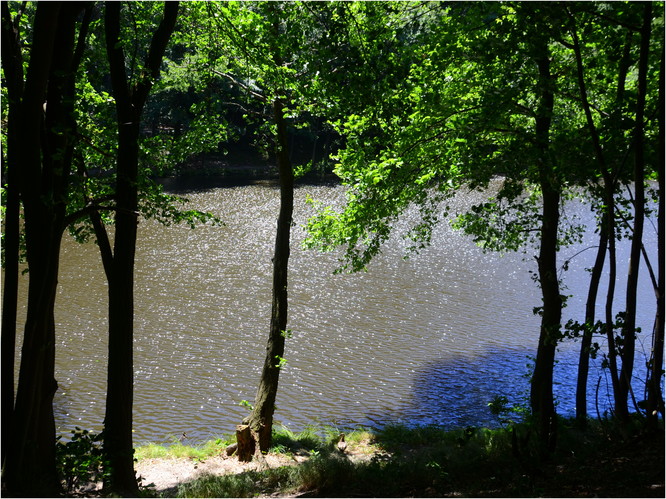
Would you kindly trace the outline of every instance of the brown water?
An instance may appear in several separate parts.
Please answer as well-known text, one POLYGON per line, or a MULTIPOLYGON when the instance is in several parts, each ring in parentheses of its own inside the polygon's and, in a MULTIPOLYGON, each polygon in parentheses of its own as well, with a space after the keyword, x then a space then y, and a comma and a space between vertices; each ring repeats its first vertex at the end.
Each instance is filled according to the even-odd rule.
MULTIPOLYGON (((304 201, 308 195, 332 205, 342 200, 342 188, 331 186, 304 186, 297 188, 293 250, 290 265, 290 327, 294 336, 288 339, 275 419, 296 431, 311 423, 377 426, 400 420, 412 424, 475 425, 493 423, 486 403, 500 393, 519 403, 527 394, 527 366, 536 349, 539 322, 531 310, 540 304, 539 290, 528 275, 537 268, 532 256, 484 254, 467 238, 443 224, 434 233, 432 246, 417 256, 402 260, 407 243, 396 236, 364 274, 333 275, 338 256, 300 249, 302 225, 312 210, 304 201)), ((185 432, 195 442, 232 432, 248 410, 238 405, 241 400, 253 401, 262 363, 269 321, 272 248, 278 207, 278 192, 274 185, 263 184, 195 190, 187 194, 196 208, 211 211, 226 221, 225 227, 165 227, 151 221, 141 221, 136 268, 135 393, 134 414, 135 442, 166 441, 185 432)), ((107 318, 106 285, 96 245, 79 245, 67 238, 63 246, 60 285, 56 316, 58 340, 56 414, 59 430, 66 433, 75 426, 99 430, 104 416, 107 318)), ((562 345, 556 372, 559 412, 571 415, 577 345, 562 345)), ((587 275, 583 269, 590 266, 595 251, 585 251, 573 261, 564 277, 571 294, 578 295, 565 311, 566 318, 582 314, 587 275)), ((643 270, 640 322, 645 331, 651 331, 655 300, 643 270)), ((590 410, 594 412, 594 388, 603 371, 596 365, 590 375, 590 410)), ((454 201, 455 206, 465 207, 481 194, 459 194, 454 201)), ((563 259, 580 251, 584 246, 564 249, 563 259)), ((656 237, 649 230, 648 239, 655 249, 656 237)), ((585 245, 594 244, 594 234, 588 234, 585 245)), ((599 400, 605 406, 605 380, 599 400)), ((574 203, 568 209, 587 214, 574 203)))

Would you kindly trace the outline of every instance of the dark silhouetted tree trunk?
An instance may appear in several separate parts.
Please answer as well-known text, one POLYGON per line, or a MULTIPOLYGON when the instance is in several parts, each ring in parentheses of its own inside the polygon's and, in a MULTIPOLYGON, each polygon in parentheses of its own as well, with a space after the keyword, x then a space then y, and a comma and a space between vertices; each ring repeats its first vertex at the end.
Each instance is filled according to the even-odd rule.
POLYGON ((536 420, 540 446, 543 455, 547 455, 554 450, 557 426, 552 387, 554 362, 557 343, 559 339, 562 308, 562 301, 557 274, 557 257, 560 191, 560 183, 550 161, 549 148, 549 138, 552 112, 554 103, 554 79, 550 71, 550 57, 547 45, 544 40, 537 40, 535 47, 537 54, 536 61, 539 73, 538 88, 538 105, 536 119, 535 137, 538 150, 537 165, 543 201, 538 271, 543 301, 542 317, 539 341, 532 380, 530 398, 532 410, 536 420))
POLYGON ((20 192, 24 209, 27 258, 29 269, 28 307, 10 444, 6 458, 5 476, 10 493, 20 495, 54 495, 59 489, 55 464, 55 426, 52 402, 57 386, 54 376, 55 356, 55 333, 54 314, 60 245, 63 232, 75 128, 73 109, 75 98, 75 30, 78 13, 86 6, 82 3, 54 3, 38 4, 35 16, 33 46, 20 108, 19 129, 20 192))
POLYGON ((585 425, 587 420, 587 383, 589 368, 590 351, 592 344, 592 339, 596 313, 596 302, 601 275, 603 270, 608 243, 608 234, 603 221, 600 231, 599 238, 599 246, 592 269, 586 302, 585 315, 585 327, 581 342, 576 391, 576 419, 579 425, 585 425))
MULTIPOLYGON (((7 2, 2 2, 1 24, 2 32, 2 59, 8 103, 6 164, 2 164, 3 185, 6 191, 6 209, 3 222, 4 226, 4 275, 2 305, 1 344, 2 357, 1 368, 1 420, 2 430, 0 438, 5 443, 10 442, 12 414, 14 406, 16 327, 18 296, 20 216, 20 202, 18 176, 19 156, 19 144, 18 125, 20 106, 23 88, 23 64, 18 32, 10 13, 7 2)), ((2 445, 2 463, 3 467, 8 445, 2 445)))
POLYGON ((628 398, 633 372, 635 349, 635 334, 638 278, 639 272, 645 213, 644 174, 644 157, 645 153, 644 136, 644 117, 650 37, 652 16, 652 5, 649 1, 644 6, 643 23, 641 28, 639 61, 638 70, 638 87, 634 133, 634 169, 633 176, 635 193, 634 198, 634 218, 632 239, 629 268, 627 282, 625 319, 622 330, 623 343, 620 352, 622 363, 619 381, 619 398, 616 402, 616 411, 619 418, 624 421, 629 419, 628 398))
POLYGON ((665 205, 664 172, 666 165, 665 155, 666 145, 664 138, 664 87, 666 83, 664 79, 664 54, 662 50, 660 68, 658 110, 658 140, 657 147, 659 158, 657 167, 659 192, 658 225, 658 278, 657 301, 657 312, 653 334, 651 368, 649 373, 648 390, 648 426, 655 431, 657 427, 659 412, 664 418, 664 403, 661 385, 664 351, 664 330, 665 308, 664 296, 666 255, 666 244, 664 203, 665 205))
POLYGON ((613 306, 617 275, 616 231, 615 214, 615 203, 613 190, 610 175, 605 175, 604 180, 604 186, 606 210, 605 214, 608 233, 608 254, 609 258, 608 287, 606 295, 605 312, 605 329, 608 346, 608 363, 614 397, 616 404, 619 397, 619 376, 617 362, 617 348, 615 340, 613 306))
MULTIPOLYGON (((580 350, 576 394, 576 420, 581 425, 585 425, 587 418, 587 382, 589 370, 590 349, 592 344, 592 338, 596 313, 596 302, 600 280, 602 274, 608 243, 607 219, 604 217, 600 231, 598 250, 592 270, 586 303, 585 314, 585 325, 580 350)), ((586 118, 589 134, 592 141, 597 161, 601 172, 607 172, 607 167, 604 153, 600 142, 599 135, 594 122, 588 99, 585 78, 583 63, 574 16, 569 12, 572 28, 573 48, 576 60, 578 81, 581 101, 586 118)))
POLYGON ((121 2, 106 2, 105 26, 106 42, 113 93, 116 101, 118 136, 115 231, 113 259, 111 266, 111 274, 107 273, 109 288, 109 328, 107 397, 104 425, 104 448, 109 474, 105 487, 109 492, 133 496, 139 494, 133 463, 132 426, 133 386, 133 369, 134 267, 138 217, 138 173, 140 124, 143 108, 155 78, 159 76, 160 65, 177 18, 178 2, 165 2, 163 19, 152 38, 143 76, 132 84, 128 80, 125 67, 125 55, 120 42, 121 2))
MULTIPOLYGON (((608 243, 609 268, 608 275, 608 286, 605 307, 605 331, 608 344, 608 363, 614 399, 616 403, 619 398, 619 375, 617 363, 617 348, 615 340, 613 304, 615 296, 615 290, 617 274, 615 203, 615 193, 617 186, 617 172, 609 168, 602 169, 603 185, 605 227, 608 233, 607 239, 608 243)), ((619 113, 622 107, 625 97, 625 90, 627 73, 632 63, 631 50, 633 43, 633 33, 629 29, 626 34, 622 57, 619 64, 617 86, 616 102, 615 107, 619 113)))

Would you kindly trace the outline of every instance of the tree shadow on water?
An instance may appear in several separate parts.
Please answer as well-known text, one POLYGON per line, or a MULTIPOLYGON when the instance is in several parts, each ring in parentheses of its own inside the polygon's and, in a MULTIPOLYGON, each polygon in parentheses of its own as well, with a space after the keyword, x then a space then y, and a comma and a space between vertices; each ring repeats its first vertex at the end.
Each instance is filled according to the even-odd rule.
POLYGON ((412 392, 408 400, 396 412, 371 417, 375 422, 400 423, 412 426, 436 425, 446 428, 462 428, 470 426, 480 426, 495 427, 499 425, 498 419, 491 412, 488 404, 498 396, 506 396, 509 406, 528 406, 529 379, 532 349, 485 351, 476 356, 463 356, 427 362, 414 373, 412 392))

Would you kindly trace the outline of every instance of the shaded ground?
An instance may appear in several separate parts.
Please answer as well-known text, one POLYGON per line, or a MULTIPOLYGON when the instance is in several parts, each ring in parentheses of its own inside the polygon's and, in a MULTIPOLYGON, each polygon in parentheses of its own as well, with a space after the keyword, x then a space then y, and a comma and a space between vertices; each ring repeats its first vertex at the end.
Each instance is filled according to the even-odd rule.
POLYGON ((609 443, 585 456, 572 455, 560 463, 555 463, 545 467, 545 473, 534 477, 535 485, 543 490, 541 495, 552 497, 558 496, 565 497, 665 497, 664 480, 665 471, 664 456, 664 437, 663 432, 657 436, 636 438, 626 443, 609 443))
MULTIPOLYGON (((154 483, 154 492, 164 497, 174 497, 178 492, 178 484, 192 483, 196 478, 230 474, 256 481, 258 489, 249 491, 246 495, 318 497, 562 497, 664 497, 664 440, 662 432, 651 437, 643 436, 622 443, 606 441, 585 442, 585 437, 576 434, 568 435, 571 440, 582 439, 569 446, 566 441, 553 462, 540 464, 521 452, 477 460, 474 448, 468 452, 474 442, 462 436, 454 454, 449 448, 445 453, 440 442, 427 443, 427 438, 408 443, 369 441, 352 443, 343 452, 335 451, 325 459, 312 452, 268 454, 264 463, 239 463, 235 457, 227 457, 223 454, 201 460, 191 459, 148 459, 137 462, 137 471, 144 479, 143 484, 154 483), (308 468, 291 486, 285 485, 295 473, 286 474, 284 466, 308 468), (319 474, 313 478, 313 469, 319 474)), ((196 489, 201 496, 216 497, 223 495, 219 489, 208 494, 204 489, 196 489)))

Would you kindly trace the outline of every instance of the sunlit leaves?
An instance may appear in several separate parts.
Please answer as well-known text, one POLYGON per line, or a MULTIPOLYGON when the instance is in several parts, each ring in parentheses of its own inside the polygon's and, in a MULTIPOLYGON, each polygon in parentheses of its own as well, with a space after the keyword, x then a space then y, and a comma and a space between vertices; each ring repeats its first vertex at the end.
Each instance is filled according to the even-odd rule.
MULTIPOLYGON (((348 105, 353 111, 331 122, 345 138, 345 148, 338 152, 336 172, 349 188, 347 203, 342 212, 327 211, 311 223, 309 244, 330 247, 334 241, 347 248, 345 265, 363 268, 378 250, 378 242, 387 238, 393 222, 411 205, 428 206, 433 193, 446 193, 465 184, 473 188, 485 189, 491 180, 501 176, 531 194, 507 196, 503 190, 496 199, 459 215, 456 224, 487 249, 503 251, 523 249, 537 241, 540 214, 538 209, 539 155, 535 140, 538 105, 538 77, 532 38, 549 36, 552 69, 557 86, 546 159, 554 181, 565 192, 590 183, 598 175, 590 143, 585 138, 585 117, 580 106, 575 75, 575 60, 569 46, 571 40, 569 11, 573 12, 583 34, 584 58, 590 70, 590 92, 593 109, 608 154, 618 165, 618 174, 627 169, 626 153, 632 128, 631 113, 612 105, 616 97, 614 77, 626 38, 631 37, 621 23, 632 24, 640 8, 620 4, 530 5, 508 3, 500 4, 454 4, 438 10, 414 31, 420 33, 403 45, 395 41, 415 26, 407 13, 420 10, 415 4, 408 4, 397 23, 389 21, 377 28, 362 10, 347 9, 337 18, 350 23, 340 29, 352 31, 347 43, 356 46, 359 58, 381 53, 384 44, 391 44, 392 56, 381 59, 373 82, 350 78, 354 91, 351 97, 330 92, 330 99, 348 105), (594 9, 612 10, 617 23, 600 20, 594 9), (365 94, 367 88, 383 88, 374 98, 365 94), (383 35, 369 38, 374 29, 383 35), (359 224, 354 230, 343 225, 359 224)), ((566 245, 579 240, 582 228, 563 214, 559 244, 566 245)), ((625 102, 634 102, 635 81, 631 67, 624 82, 625 102)), ((411 232, 428 234, 423 225, 441 220, 443 216, 425 216, 411 232)), ((635 64, 636 45, 630 46, 630 60, 635 64)))
POLYGON ((148 219, 152 218, 165 225, 184 223, 193 229, 199 224, 209 223, 215 225, 223 225, 222 221, 218 218, 209 213, 196 210, 181 209, 180 206, 187 205, 188 199, 183 197, 164 193, 161 185, 151 182, 146 182, 141 191, 139 202, 139 210, 144 218, 148 219))

